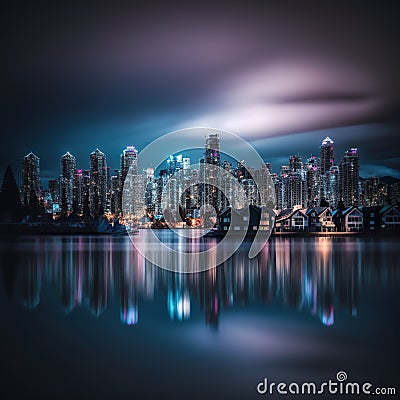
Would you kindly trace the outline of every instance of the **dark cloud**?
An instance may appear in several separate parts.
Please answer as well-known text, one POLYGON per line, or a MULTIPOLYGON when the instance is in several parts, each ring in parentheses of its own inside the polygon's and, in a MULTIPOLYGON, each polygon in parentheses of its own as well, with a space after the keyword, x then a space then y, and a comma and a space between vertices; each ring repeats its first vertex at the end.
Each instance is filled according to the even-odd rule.
POLYGON ((338 103, 346 103, 368 101, 372 99, 371 94, 361 93, 332 92, 331 92, 332 93, 327 93, 315 94, 313 93, 309 94, 305 93, 300 96, 295 96, 283 98, 275 98, 273 102, 280 103, 338 103))

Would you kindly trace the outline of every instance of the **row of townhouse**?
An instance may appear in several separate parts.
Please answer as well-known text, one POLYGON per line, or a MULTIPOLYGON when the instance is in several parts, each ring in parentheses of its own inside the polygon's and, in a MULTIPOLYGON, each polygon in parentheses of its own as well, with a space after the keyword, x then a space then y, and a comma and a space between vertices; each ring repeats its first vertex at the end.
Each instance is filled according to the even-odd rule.
POLYGON ((232 231, 241 231, 245 230, 249 233, 254 233, 259 230, 270 230, 272 226, 275 232, 357 232, 367 231, 371 232, 378 231, 400 231, 400 212, 399 208, 391 205, 372 207, 349 207, 343 210, 332 210, 330 207, 298 208, 278 210, 273 210, 252 205, 247 209, 237 210, 230 207, 225 208, 218 214, 218 231, 221 233, 226 233, 232 224, 232 231))
POLYGON ((367 231, 371 232, 378 231, 393 231, 400 230, 400 208, 390 205, 385 206, 369 207, 349 207, 344 210, 333 210, 329 207, 319 207, 304 209, 297 208, 281 210, 277 212, 275 227, 275 232, 292 232, 296 231, 311 232, 331 232, 335 231, 342 232, 356 232, 367 231))

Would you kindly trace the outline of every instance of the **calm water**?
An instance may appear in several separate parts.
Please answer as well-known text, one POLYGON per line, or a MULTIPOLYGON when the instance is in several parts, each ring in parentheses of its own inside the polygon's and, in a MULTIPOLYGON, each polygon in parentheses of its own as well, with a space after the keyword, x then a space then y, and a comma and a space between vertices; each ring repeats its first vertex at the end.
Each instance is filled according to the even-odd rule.
POLYGON ((1 389, 7 398, 131 399, 142 398, 220 398, 235 399, 260 398, 254 387, 266 376, 273 381, 322 381, 334 378, 339 370, 346 371, 351 380, 359 379, 383 386, 400 386, 399 377, 400 255, 397 240, 357 238, 274 238, 257 258, 249 260, 246 249, 240 250, 221 267, 199 274, 180 274, 164 271, 145 262, 135 251, 127 237, 98 237, 27 236, 1 239, 0 300, 1 325, 0 329, 1 389))

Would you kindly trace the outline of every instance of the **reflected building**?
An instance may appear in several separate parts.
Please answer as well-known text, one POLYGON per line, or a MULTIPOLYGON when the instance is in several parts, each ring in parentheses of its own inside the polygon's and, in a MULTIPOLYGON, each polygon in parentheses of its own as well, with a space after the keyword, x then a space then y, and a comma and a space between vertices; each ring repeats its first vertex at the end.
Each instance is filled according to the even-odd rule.
MULTIPOLYGON (((400 280, 400 273, 395 262, 379 263, 383 256, 379 248, 367 253, 362 250, 358 237, 346 242, 346 252, 333 239, 324 237, 308 239, 273 238, 257 257, 249 259, 247 255, 250 244, 246 243, 230 258, 217 268, 194 274, 181 274, 164 270, 154 266, 132 249, 128 238, 56 237, 52 238, 38 238, 35 243, 37 250, 36 257, 28 256, 26 252, 17 252, 12 258, 17 278, 15 283, 17 287, 16 293, 19 301, 25 308, 32 309, 39 305, 41 291, 48 285, 58 288, 61 302, 65 311, 70 312, 80 307, 87 307, 95 317, 100 317, 111 303, 120 300, 120 319, 123 324, 134 325, 139 322, 141 300, 153 301, 156 295, 164 300, 167 313, 171 319, 183 321, 192 317, 193 310, 198 309, 203 313, 205 323, 211 327, 218 329, 220 315, 228 308, 239 307, 244 308, 256 304, 282 304, 317 317, 327 326, 334 325, 336 312, 343 312, 353 317, 357 316, 360 293, 363 287, 372 284, 387 285, 391 282, 400 280)), ((215 244, 213 239, 209 242, 200 242, 178 237, 175 245, 194 251, 215 244)), ((179 262, 179 256, 170 262, 179 262)))

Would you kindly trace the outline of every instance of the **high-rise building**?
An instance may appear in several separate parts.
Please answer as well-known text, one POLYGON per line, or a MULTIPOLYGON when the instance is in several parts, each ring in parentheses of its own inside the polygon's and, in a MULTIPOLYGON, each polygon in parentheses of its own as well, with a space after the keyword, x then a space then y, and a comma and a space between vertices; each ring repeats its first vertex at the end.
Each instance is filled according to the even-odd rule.
POLYGON ((339 197, 340 191, 340 170, 339 166, 333 165, 330 169, 327 175, 327 181, 326 200, 330 207, 336 208, 340 199, 339 197))
POLYGON ((183 156, 184 155, 181 154, 177 155, 170 155, 168 159, 167 160, 167 171, 169 176, 171 176, 181 169, 183 169, 183 156))
POLYGON ((22 165, 22 178, 21 193, 23 201, 25 199, 29 200, 31 191, 33 190, 38 198, 40 197, 40 191, 41 187, 40 182, 40 159, 33 153, 31 152, 24 157, 23 156, 22 165))
POLYGON ((130 168, 132 167, 132 174, 137 176, 138 172, 138 152, 134 146, 127 146, 123 151, 120 157, 121 157, 121 182, 122 186, 130 168))
POLYGON ((72 212, 73 206, 74 196, 74 181, 76 169, 76 158, 70 153, 68 152, 62 156, 60 160, 61 172, 60 181, 61 199, 62 211, 66 213, 67 212, 72 212))
POLYGON ((221 210, 223 202, 223 195, 220 189, 217 188, 220 186, 220 176, 218 167, 220 166, 220 140, 218 134, 210 134, 206 137, 204 159, 200 159, 200 172, 203 182, 207 182, 200 185, 201 203, 203 207, 210 206, 217 212, 221 210))
POLYGON ((53 205, 56 204, 60 204, 60 189, 59 180, 57 179, 52 179, 48 181, 48 184, 49 192, 51 196, 53 205))
POLYGON ((138 152, 136 148, 132 145, 126 147, 122 152, 120 157, 121 161, 120 178, 120 201, 119 208, 122 212, 122 201, 124 190, 124 184, 129 171, 131 171, 131 176, 138 176, 138 152))
POLYGON ((183 169, 186 171, 190 170, 191 163, 191 159, 187 157, 184 157, 183 160, 183 169))
POLYGON ((323 140, 321 145, 320 148, 320 171, 321 175, 325 175, 334 164, 334 141, 328 136, 323 140))
POLYGON ((285 175, 289 174, 290 170, 289 166, 284 166, 286 165, 280 167, 280 174, 281 176, 285 176, 285 175))
POLYGON ((346 151, 340 166, 340 180, 341 198, 345 206, 360 205, 359 178, 359 158, 357 148, 352 148, 346 151))
POLYGON ((168 181, 168 173, 166 169, 161 169, 163 170, 160 170, 158 178, 156 179, 157 187, 157 197, 156 203, 155 212, 158 216, 163 215, 163 207, 162 200, 163 190, 165 187, 168 181))
MULTIPOLYGON (((83 184, 83 189, 84 193, 83 194, 84 204, 87 203, 86 198, 89 199, 88 203, 89 202, 90 203, 90 181, 91 183, 90 169, 88 170, 83 170, 82 174, 83 184)), ((87 213, 87 210, 84 210, 84 212, 86 211, 87 213)))
POLYGON ((329 187, 329 172, 332 166, 334 166, 334 142, 328 135, 322 142, 320 149, 320 164, 319 169, 320 191, 320 202, 324 201, 328 201, 329 193, 328 195, 329 187))
POLYGON ((107 196, 107 170, 106 155, 98 149, 97 149, 90 154, 90 182, 89 189, 91 214, 95 217, 101 216, 105 212, 107 196))
POLYGON ((307 171, 303 169, 302 161, 300 156, 291 156, 289 159, 289 166, 281 166, 280 171, 280 176, 272 178, 275 186, 276 200, 278 209, 292 208, 296 206, 306 207, 307 203, 308 192, 307 171))
POLYGON ((220 142, 219 135, 217 134, 209 134, 207 138, 206 137, 205 152, 205 162, 208 164, 219 165, 220 163, 220 142))
POLYGON ((119 215, 122 212, 121 207, 121 179, 120 170, 116 169, 115 168, 114 173, 111 177, 111 194, 110 209, 111 213, 115 215, 119 215))
POLYGON ((145 204, 147 212, 154 214, 156 210, 157 192, 157 182, 155 178, 155 173, 154 168, 150 167, 145 169, 145 204))
POLYGON ((302 157, 298 154, 297 155, 293 155, 289 157, 289 167, 292 172, 295 172, 302 169, 303 165, 302 161, 302 157))
POLYGON ((316 156, 312 155, 307 159, 307 163, 305 167, 306 171, 307 198, 307 205, 310 207, 315 207, 319 205, 319 160, 316 156))
POLYGON ((86 191, 84 179, 83 170, 81 169, 76 169, 75 172, 74 176, 73 199, 73 206, 75 207, 74 211, 79 213, 83 213, 83 207, 85 199, 85 195, 86 191))

